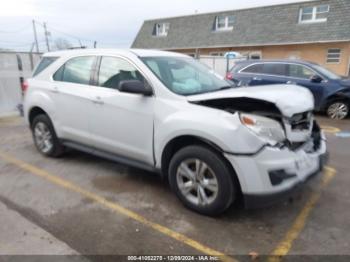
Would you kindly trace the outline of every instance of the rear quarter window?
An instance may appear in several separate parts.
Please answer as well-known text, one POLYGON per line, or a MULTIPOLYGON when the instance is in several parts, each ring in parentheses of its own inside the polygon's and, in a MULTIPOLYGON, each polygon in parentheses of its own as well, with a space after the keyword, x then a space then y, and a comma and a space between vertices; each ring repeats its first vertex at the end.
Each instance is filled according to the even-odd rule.
POLYGON ((263 67, 263 73, 269 75, 282 76, 286 76, 288 75, 287 70, 287 66, 286 64, 274 63, 265 63, 263 67))
POLYGON ((63 65, 54 73, 53 78, 56 81, 68 82, 73 83, 89 85, 92 71, 95 60, 95 56, 82 56, 80 57, 76 57, 69 60, 63 65))
POLYGON ((50 65, 58 59, 58 57, 43 57, 33 73, 33 77, 34 77, 40 73, 44 70, 50 65))
POLYGON ((255 64, 251 65, 242 70, 241 72, 246 73, 262 73, 263 69, 263 64, 255 64))

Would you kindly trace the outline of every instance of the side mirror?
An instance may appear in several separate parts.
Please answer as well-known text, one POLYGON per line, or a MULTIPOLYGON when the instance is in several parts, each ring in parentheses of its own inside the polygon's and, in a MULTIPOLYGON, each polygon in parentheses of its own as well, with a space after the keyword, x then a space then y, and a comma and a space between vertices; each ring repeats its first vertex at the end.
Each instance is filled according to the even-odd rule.
POLYGON ((313 75, 310 79, 311 82, 317 83, 321 83, 323 80, 323 78, 318 75, 313 75))
POLYGON ((145 96, 150 96, 152 95, 152 91, 150 87, 149 86, 145 86, 141 81, 137 80, 123 80, 125 81, 120 81, 118 88, 119 91, 122 92, 137 94, 141 94, 145 96))

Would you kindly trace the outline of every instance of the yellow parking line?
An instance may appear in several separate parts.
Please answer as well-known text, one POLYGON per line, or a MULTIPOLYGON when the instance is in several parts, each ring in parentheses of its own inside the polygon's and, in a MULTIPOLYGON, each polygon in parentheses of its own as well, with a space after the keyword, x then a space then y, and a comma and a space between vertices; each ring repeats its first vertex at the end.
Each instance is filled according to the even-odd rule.
POLYGON ((14 165, 37 176, 41 177, 52 183, 69 190, 77 193, 89 199, 94 201, 111 210, 119 214, 121 214, 134 220, 180 242, 193 248, 203 253, 208 255, 220 257, 221 261, 228 261, 232 262, 237 261, 221 252, 213 249, 201 243, 171 229, 164 226, 151 221, 144 217, 130 210, 125 208, 118 204, 110 201, 102 197, 84 189, 64 179, 51 174, 48 172, 25 162, 15 158, 5 153, 0 152, 0 158, 6 162, 14 165))
POLYGON ((321 192, 330 182, 336 173, 336 169, 329 167, 325 167, 324 175, 322 178, 322 182, 319 189, 315 192, 314 192, 306 203, 297 217, 294 222, 291 228, 287 232, 282 240, 273 251, 270 256, 268 262, 274 262, 281 261, 282 257, 288 254, 291 248, 294 241, 299 235, 305 226, 307 220, 311 212, 320 198, 321 192))
POLYGON ((321 128, 324 132, 333 134, 336 133, 340 132, 341 130, 341 129, 331 126, 321 126, 321 128))

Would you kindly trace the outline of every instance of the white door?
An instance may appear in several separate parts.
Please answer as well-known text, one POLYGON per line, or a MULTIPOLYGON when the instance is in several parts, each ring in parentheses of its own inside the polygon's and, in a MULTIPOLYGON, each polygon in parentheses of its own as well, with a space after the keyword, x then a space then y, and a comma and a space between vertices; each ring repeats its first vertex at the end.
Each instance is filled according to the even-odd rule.
POLYGON ((60 134, 62 138, 87 145, 91 144, 90 141, 89 123, 90 119, 90 112, 93 106, 90 91, 91 88, 90 83, 91 72, 96 58, 93 56, 85 56, 83 57, 76 57, 66 62, 53 76, 54 80, 52 91, 56 105, 56 114, 57 125, 60 130, 60 134))
POLYGON ((153 151, 153 123, 154 97, 120 92, 117 89, 119 82, 123 80, 136 80, 145 81, 140 72, 131 64, 127 61, 121 58, 115 57, 102 57, 100 67, 97 86, 92 88, 96 102, 90 116, 91 120, 91 138, 96 148, 148 164, 154 164, 153 151))

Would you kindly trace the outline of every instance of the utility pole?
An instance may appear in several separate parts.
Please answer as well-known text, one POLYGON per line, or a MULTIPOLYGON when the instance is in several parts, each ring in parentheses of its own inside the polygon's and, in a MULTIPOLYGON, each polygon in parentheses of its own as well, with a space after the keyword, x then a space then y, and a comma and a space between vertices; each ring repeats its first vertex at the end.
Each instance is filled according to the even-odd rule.
POLYGON ((48 40, 49 32, 47 31, 46 22, 43 23, 43 24, 45 36, 46 44, 48 53, 49 51, 50 53, 49 39, 48 40))
POLYGON ((32 20, 33 25, 33 29, 35 42, 36 48, 36 52, 39 53, 39 48, 37 34, 35 20, 32 20))

